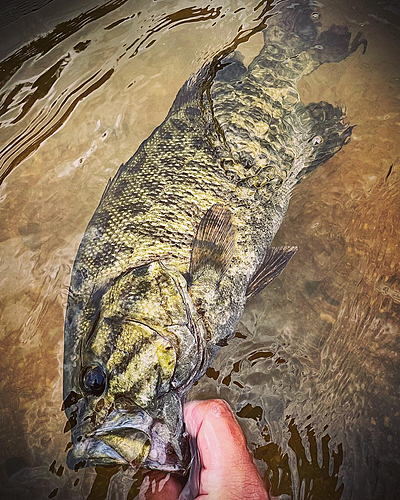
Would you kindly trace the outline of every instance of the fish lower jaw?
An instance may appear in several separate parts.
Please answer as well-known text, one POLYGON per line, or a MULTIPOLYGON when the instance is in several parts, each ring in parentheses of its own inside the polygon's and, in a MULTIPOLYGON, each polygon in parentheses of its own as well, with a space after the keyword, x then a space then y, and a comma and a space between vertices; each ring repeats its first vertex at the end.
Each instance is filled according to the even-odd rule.
POLYGON ((150 438, 145 432, 130 427, 114 429, 112 432, 94 432, 79 441, 76 441, 67 458, 67 466, 72 469, 90 466, 103 465, 130 465, 136 469, 141 466, 148 456, 150 449, 150 438))
POLYGON ((113 428, 104 425, 100 428, 75 441, 73 447, 69 452, 67 458, 67 466, 74 471, 85 467, 118 465, 129 465, 135 470, 141 467, 147 469, 164 471, 182 475, 186 474, 190 466, 190 456, 188 436, 182 435, 183 440, 180 450, 170 442, 165 442, 159 433, 150 432, 151 436, 139 429, 128 426, 113 428))
POLYGON ((69 468, 76 471, 83 467, 87 467, 113 465, 127 465, 130 463, 120 455, 115 449, 103 442, 95 438, 87 438, 75 444, 68 454, 66 463, 69 468))
POLYGON ((122 456, 113 448, 99 439, 92 437, 75 444, 73 448, 68 452, 66 463, 69 468, 76 471, 82 468, 88 467, 118 465, 129 465, 135 470, 141 467, 152 470, 161 470, 181 475, 185 475, 189 468, 190 464, 183 464, 178 461, 174 463, 164 463, 160 465, 158 458, 149 456, 143 463, 139 463, 134 458, 130 461, 122 456))

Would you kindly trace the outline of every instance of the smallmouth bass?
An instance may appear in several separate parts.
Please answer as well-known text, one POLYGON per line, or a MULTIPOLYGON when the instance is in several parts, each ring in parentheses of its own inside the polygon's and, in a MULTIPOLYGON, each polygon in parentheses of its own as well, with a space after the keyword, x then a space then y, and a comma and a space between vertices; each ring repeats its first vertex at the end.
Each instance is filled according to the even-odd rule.
POLYGON ((119 464, 185 474, 190 465, 191 454, 182 416, 182 403, 192 384, 203 375, 218 351, 233 335, 248 300, 268 285, 284 268, 296 251, 295 247, 273 248, 271 244, 287 209, 291 193, 301 178, 338 152, 349 140, 352 130, 341 107, 324 102, 302 104, 297 89, 298 80, 326 62, 339 62, 366 43, 359 32, 352 41, 347 27, 334 25, 325 31, 319 32, 318 14, 305 2, 295 6, 284 2, 278 5, 280 12, 270 18, 264 33, 264 46, 247 68, 238 53, 218 56, 189 79, 180 90, 166 118, 108 184, 82 240, 73 268, 66 315, 64 359, 64 405, 69 420, 73 446, 66 461, 70 467, 119 464))

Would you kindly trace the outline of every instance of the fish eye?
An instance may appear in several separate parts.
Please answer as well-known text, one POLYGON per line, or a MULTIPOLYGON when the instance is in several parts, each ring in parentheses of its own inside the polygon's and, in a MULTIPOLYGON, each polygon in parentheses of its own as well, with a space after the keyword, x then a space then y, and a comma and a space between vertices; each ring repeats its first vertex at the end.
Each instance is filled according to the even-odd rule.
POLYGON ((99 396, 103 394, 106 384, 106 376, 104 371, 101 366, 97 365, 93 365, 87 366, 82 370, 82 375, 81 379, 83 388, 85 392, 91 394, 95 396, 99 396))
POLYGON ((320 136, 315 136, 314 138, 313 136, 312 143, 314 146, 318 145, 322 143, 322 137, 320 136))
POLYGON ((314 19, 316 20, 320 19, 320 14, 317 12, 312 12, 311 16, 313 20, 314 19))

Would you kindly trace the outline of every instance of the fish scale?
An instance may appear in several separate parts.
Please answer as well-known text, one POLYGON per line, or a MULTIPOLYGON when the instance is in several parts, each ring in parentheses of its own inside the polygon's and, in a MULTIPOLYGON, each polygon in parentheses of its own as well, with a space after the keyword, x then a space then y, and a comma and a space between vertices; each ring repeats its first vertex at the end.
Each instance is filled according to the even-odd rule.
POLYGON ((295 252, 295 247, 272 248, 271 243, 287 209, 292 190, 304 175, 326 161, 347 143, 353 129, 345 121, 344 109, 325 102, 302 104, 297 89, 298 80, 325 62, 338 62, 366 43, 358 33, 351 44, 348 28, 336 25, 320 33, 318 17, 306 1, 296 6, 279 3, 280 14, 271 17, 264 33, 264 48, 246 69, 238 52, 227 58, 222 53, 187 80, 179 92, 166 118, 108 184, 80 245, 72 272, 65 327, 64 372, 64 394, 67 415, 70 419, 73 447, 68 456, 68 466, 123 463, 185 474, 190 464, 190 452, 182 415, 182 405, 186 392, 205 372, 220 347, 232 337, 247 301, 278 276, 295 252))

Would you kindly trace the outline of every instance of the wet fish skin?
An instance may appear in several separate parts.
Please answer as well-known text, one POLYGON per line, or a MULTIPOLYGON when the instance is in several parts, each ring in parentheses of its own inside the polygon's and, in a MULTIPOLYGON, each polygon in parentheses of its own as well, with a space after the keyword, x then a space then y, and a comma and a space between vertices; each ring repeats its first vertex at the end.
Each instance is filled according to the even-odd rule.
POLYGON ((216 59, 188 80, 179 92, 165 120, 139 148, 108 185, 83 237, 73 268, 65 324, 64 371, 64 404, 70 424, 73 446, 68 458, 69 466, 121 463, 176 472, 186 472, 190 461, 189 445, 182 418, 182 400, 193 383, 202 376, 218 350, 233 334, 247 301, 262 289, 281 271, 295 251, 294 247, 271 249, 271 243, 286 211, 292 190, 302 177, 335 154, 349 139, 352 127, 345 123, 345 110, 324 102, 302 105, 296 88, 298 80, 325 62, 339 62, 365 42, 359 34, 350 45, 350 32, 341 25, 319 33, 318 17, 305 2, 296 8, 281 4, 282 14, 273 17, 264 34, 265 46, 246 70, 237 53, 230 59, 216 59))

